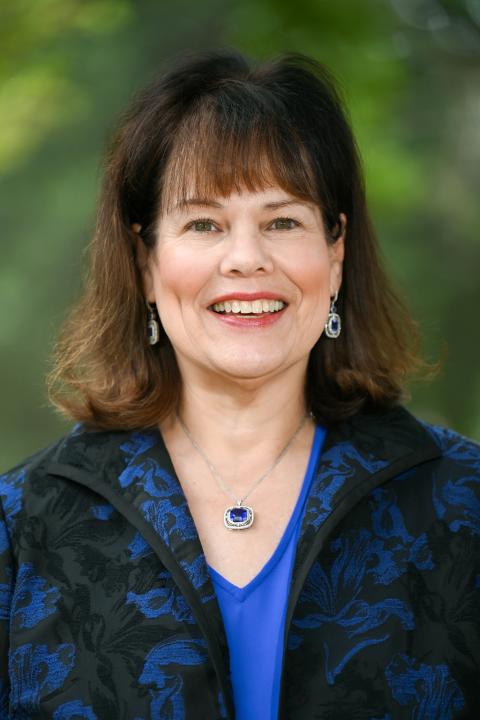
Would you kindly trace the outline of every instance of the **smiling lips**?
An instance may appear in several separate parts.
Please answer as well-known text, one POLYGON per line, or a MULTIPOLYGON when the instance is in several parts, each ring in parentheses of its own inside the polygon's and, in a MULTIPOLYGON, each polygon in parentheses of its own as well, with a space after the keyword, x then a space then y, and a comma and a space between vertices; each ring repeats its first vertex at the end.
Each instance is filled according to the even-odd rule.
POLYGON ((283 309, 286 305, 282 300, 273 300, 265 298, 260 298, 252 301, 237 299, 232 299, 228 301, 214 303, 210 308, 217 313, 225 314, 248 315, 259 315, 267 313, 276 313, 283 309))
POLYGON ((282 315, 289 304, 272 293, 241 294, 235 296, 225 296, 217 298, 208 308, 218 319, 234 327, 262 328, 276 322, 282 315))

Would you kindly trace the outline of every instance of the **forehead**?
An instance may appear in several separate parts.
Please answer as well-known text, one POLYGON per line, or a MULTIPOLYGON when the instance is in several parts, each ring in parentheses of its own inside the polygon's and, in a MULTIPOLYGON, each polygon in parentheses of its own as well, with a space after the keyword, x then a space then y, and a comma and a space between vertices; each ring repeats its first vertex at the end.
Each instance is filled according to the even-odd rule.
POLYGON ((162 173, 159 191, 159 210, 162 215, 183 207, 193 198, 215 199, 221 202, 235 194, 256 193, 276 193, 280 197, 295 198, 321 205, 317 195, 315 177, 306 149, 292 137, 288 143, 275 132, 275 128, 253 123, 240 131, 235 125, 219 125, 217 116, 206 111, 193 119, 187 117, 179 129, 162 173))

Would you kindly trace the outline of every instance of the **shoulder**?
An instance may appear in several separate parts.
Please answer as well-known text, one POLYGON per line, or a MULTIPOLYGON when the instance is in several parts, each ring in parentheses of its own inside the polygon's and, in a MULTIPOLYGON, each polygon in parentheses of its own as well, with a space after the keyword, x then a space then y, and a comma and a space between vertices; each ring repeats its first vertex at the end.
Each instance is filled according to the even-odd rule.
POLYGON ((373 472, 378 469, 389 474, 389 484, 394 483, 396 493, 400 494, 410 502, 415 497, 419 507, 431 507, 432 499, 437 517, 442 519, 467 514, 470 528, 480 532, 480 446, 474 441, 449 428, 433 425, 417 418, 402 406, 397 407, 377 413, 358 415, 347 423, 349 436, 345 428, 337 439, 336 447, 342 447, 341 440, 347 439, 347 449, 353 446, 356 466, 363 465, 373 472))
POLYGON ((142 433, 133 431, 117 430, 102 430, 79 423, 72 428, 69 432, 46 447, 33 454, 6 472, 0 475, 0 489, 4 483, 10 484, 20 477, 37 476, 48 473, 50 467, 56 463, 66 463, 83 466, 96 465, 103 459, 113 456, 115 449, 120 447, 130 437, 134 438, 142 433))
POLYGON ((441 457, 450 462, 457 463, 462 466, 467 466, 477 470, 480 475, 480 445, 474 441, 449 428, 430 424, 422 421, 419 421, 432 438, 440 450, 441 457))
POLYGON ((41 475, 45 473, 45 469, 54 455, 66 438, 62 437, 55 442, 30 456, 6 472, 0 474, 0 509, 2 507, 8 523, 16 515, 20 507, 26 479, 32 475, 41 475))
MULTIPOLYGON (((399 405, 384 411, 369 413, 360 413, 346 422, 347 431, 342 429, 345 436, 349 433, 352 440, 356 442, 360 441, 365 444, 366 438, 370 438, 372 449, 380 455, 394 454, 396 448, 402 447, 412 454, 419 450, 429 447, 429 454, 432 460, 448 462, 452 465, 467 466, 480 473, 480 445, 474 441, 449 428, 429 423, 415 416, 404 407, 399 405)), ((422 463, 428 458, 420 455, 422 463)))
POLYGON ((448 428, 423 423, 424 427, 434 440, 440 450, 440 459, 430 468, 420 469, 422 477, 429 478, 431 490, 431 499, 436 518, 446 523, 451 531, 456 534, 461 530, 466 530, 470 535, 480 536, 480 446, 475 442, 448 428))
POLYGON ((342 450, 333 470, 364 478, 363 509, 350 517, 349 522, 371 528, 374 535, 396 541, 407 532, 408 538, 416 538, 420 544, 429 538, 438 551, 443 567, 448 558, 457 558, 460 568, 462 555, 471 558, 469 566, 473 565, 473 554, 480 563, 480 448, 478 444, 451 429, 430 424, 415 417, 404 408, 400 407, 368 417, 358 417, 350 425, 352 433, 346 452, 342 450))
POLYGON ((161 443, 161 435, 157 429, 148 428, 135 430, 104 430, 78 423, 72 430, 52 444, 34 454, 0 476, 0 497, 10 494, 23 485, 34 483, 48 476, 53 478, 60 474, 62 470, 68 467, 70 471, 81 470, 99 477, 107 470, 111 473, 121 471, 132 458, 147 452, 154 445, 161 443))
POLYGON ((46 471, 49 465, 59 453, 63 447, 69 443, 71 439, 85 432, 85 427, 79 423, 67 433, 56 440, 47 446, 41 449, 24 459, 8 470, 0 474, 0 493, 2 492, 1 488, 10 485, 27 476, 33 473, 41 474, 46 471))
POLYGON ((26 472, 42 468, 49 459, 53 457, 57 449, 64 441, 67 436, 63 436, 47 446, 41 449, 24 459, 8 470, 0 474, 0 478, 1 482, 6 482, 20 475, 25 475, 26 472))
MULTIPOLYGON (((429 477, 436 487, 445 486, 451 488, 453 483, 459 483, 465 488, 469 487, 472 501, 474 493, 480 503, 480 445, 472 439, 466 437, 450 428, 432 424, 416 417, 403 408, 399 408, 401 421, 407 427, 417 427, 415 444, 419 447, 425 447, 428 443, 431 447, 430 458, 421 459, 416 466, 417 476, 429 477)), ((386 424, 385 435, 389 433, 388 424, 386 424)))
POLYGON ((127 434, 125 431, 100 431, 78 424, 68 433, 49 445, 24 460, 8 471, 0 475, 0 516, 3 509, 7 526, 13 528, 15 519, 24 505, 24 501, 40 488, 45 493, 60 481, 52 471, 58 463, 69 464, 75 467, 84 467, 87 471, 93 469, 97 470, 104 465, 114 461, 114 448, 118 447, 127 434))

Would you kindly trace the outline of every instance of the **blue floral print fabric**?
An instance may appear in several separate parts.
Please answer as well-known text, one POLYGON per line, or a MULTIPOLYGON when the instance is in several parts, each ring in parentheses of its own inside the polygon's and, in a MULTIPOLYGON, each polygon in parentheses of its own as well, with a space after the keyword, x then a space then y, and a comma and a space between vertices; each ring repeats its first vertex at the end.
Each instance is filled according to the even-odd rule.
MULTIPOLYGON (((159 432, 102 432, 78 426, 63 440, 0 478, 0 718, 72 720, 234 720, 228 650, 220 613, 195 525, 159 432)), ((400 407, 382 413, 357 415, 329 431, 304 512, 289 594, 279 720, 448 720, 476 718, 480 704, 480 451, 478 446, 451 431, 424 425, 400 407)))

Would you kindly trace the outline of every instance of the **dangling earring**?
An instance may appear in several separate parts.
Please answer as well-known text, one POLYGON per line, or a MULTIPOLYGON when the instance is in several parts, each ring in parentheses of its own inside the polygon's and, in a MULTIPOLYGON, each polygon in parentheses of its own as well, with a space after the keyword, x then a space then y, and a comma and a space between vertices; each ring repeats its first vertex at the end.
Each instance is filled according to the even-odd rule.
POLYGON ((147 310, 148 314, 147 327, 147 334, 148 340, 150 345, 154 345, 158 343, 160 338, 160 326, 156 316, 156 313, 151 304, 147 300, 147 310))
POLYGON ((341 332, 341 319, 336 310, 336 304, 338 297, 338 290, 333 299, 331 299, 329 315, 325 324, 325 333, 327 337, 334 339, 338 338, 341 332))

